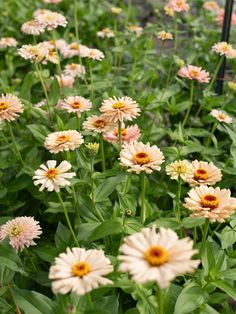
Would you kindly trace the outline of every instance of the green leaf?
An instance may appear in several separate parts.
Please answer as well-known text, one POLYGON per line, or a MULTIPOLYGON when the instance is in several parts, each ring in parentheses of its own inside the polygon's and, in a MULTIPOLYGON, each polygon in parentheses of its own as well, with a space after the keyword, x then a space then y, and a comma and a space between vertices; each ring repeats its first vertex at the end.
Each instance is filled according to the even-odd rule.
POLYGON ((187 217, 182 220, 182 226, 185 228, 191 228, 204 225, 205 221, 205 218, 191 217, 187 217))
POLYGON ((11 249, 6 247, 1 244, 0 245, 0 265, 3 266, 4 266, 16 272, 21 272, 19 273, 25 274, 25 271, 24 271, 22 262, 19 256, 11 249))
POLYGON ((127 234, 132 234, 136 232, 139 232, 143 227, 140 223, 140 222, 135 219, 131 218, 127 218, 126 220, 125 218, 124 227, 124 232, 127 234))
POLYGON ((78 234, 77 238, 79 241, 82 240, 86 240, 90 238, 90 237, 96 229, 101 224, 98 222, 93 222, 89 223, 85 223, 79 224, 78 229, 78 234))
POLYGON ((126 175, 122 173, 117 176, 106 179, 96 188, 94 193, 95 201, 95 202, 99 202, 106 201, 108 197, 115 189, 118 184, 123 180, 126 175))
POLYGON ((26 125, 26 126, 30 131, 34 137, 38 142, 42 144, 44 141, 46 137, 50 132, 44 125, 40 124, 28 124, 30 125, 26 125))
POLYGON ((219 273, 219 276, 224 278, 227 279, 232 280, 236 280, 236 268, 231 268, 233 269, 228 269, 219 273))
POLYGON ((31 100, 31 89, 34 84, 38 81, 35 77, 34 72, 28 72, 25 77, 20 91, 20 98, 22 98, 29 101, 31 100))
POLYGON ((60 222, 59 221, 55 236, 55 243, 57 248, 61 251, 63 251, 68 245, 69 247, 70 237, 71 239, 71 234, 68 228, 67 228, 60 222))
POLYGON ((150 226, 154 224, 155 224, 157 228, 163 227, 166 228, 170 228, 176 230, 178 230, 180 227, 178 220, 175 218, 161 218, 157 220, 156 220, 148 225, 149 226, 150 226))
POLYGON ((220 279, 217 280, 212 282, 214 285, 222 290, 226 293, 229 295, 227 296, 229 296, 235 300, 236 300, 236 292, 235 287, 233 287, 227 283, 227 282, 220 279))
POLYGON ((55 79, 51 82, 50 86, 50 90, 49 95, 50 105, 54 106, 58 101, 60 97, 60 87, 58 83, 58 81, 59 80, 55 79))
POLYGON ((90 240, 97 240, 109 235, 121 233, 123 230, 123 222, 121 218, 116 218, 114 219, 105 221, 98 226, 94 231, 90 237, 90 240))
POLYGON ((206 304, 202 307, 201 308, 201 312, 198 314, 221 314, 209 305, 207 304, 206 304))
POLYGON ((222 248, 224 249, 228 248, 233 245, 236 241, 236 231, 228 226, 226 226, 222 231, 222 232, 220 236, 222 248))

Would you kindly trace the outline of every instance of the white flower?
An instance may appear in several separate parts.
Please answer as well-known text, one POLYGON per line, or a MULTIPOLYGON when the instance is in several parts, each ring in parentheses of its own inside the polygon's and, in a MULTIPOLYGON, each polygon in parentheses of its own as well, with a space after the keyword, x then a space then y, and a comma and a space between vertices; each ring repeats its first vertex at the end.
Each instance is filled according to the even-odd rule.
POLYGON ((212 48, 212 51, 215 52, 221 56, 225 56, 227 58, 231 59, 236 58, 236 49, 233 48, 232 45, 226 42, 221 42, 214 44, 212 48))
POLYGON ((65 68, 63 72, 66 76, 67 75, 74 77, 83 77, 85 74, 86 73, 85 68, 84 66, 79 64, 71 63, 72 64, 67 64, 65 67, 65 68))
POLYGON ((63 15, 56 12, 53 12, 49 10, 45 10, 41 12, 38 12, 38 14, 34 14, 35 19, 38 23, 42 25, 48 30, 52 30, 58 27, 59 26, 65 27, 67 24, 68 23, 66 19, 63 15))
POLYGON ((0 38, 0 48, 15 47, 17 46, 17 42, 15 38, 11 37, 4 37, 0 38))
POLYGON ((104 28, 100 31, 99 31, 96 33, 98 37, 103 38, 111 38, 115 37, 115 35, 113 31, 108 28, 104 28))
POLYGON ((45 31, 45 26, 41 24, 34 20, 31 20, 24 23, 21 28, 21 31, 26 34, 33 35, 39 35, 45 31))
POLYGON ((166 166, 166 171, 167 175, 169 175, 172 180, 178 180, 179 177, 181 177, 184 182, 185 180, 185 182, 189 179, 193 177, 193 167, 191 163, 189 161, 185 160, 178 160, 174 162, 173 162, 166 166))
POLYGON ((222 111, 221 110, 213 109, 210 113, 210 115, 217 119, 219 122, 223 122, 229 124, 233 123, 232 122, 232 118, 222 111))

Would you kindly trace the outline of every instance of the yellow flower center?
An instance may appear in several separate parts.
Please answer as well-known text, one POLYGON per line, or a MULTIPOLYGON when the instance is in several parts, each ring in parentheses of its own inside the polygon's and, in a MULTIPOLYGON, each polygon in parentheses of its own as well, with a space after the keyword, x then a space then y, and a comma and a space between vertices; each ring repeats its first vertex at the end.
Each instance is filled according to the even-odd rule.
POLYGON ((148 161, 149 163, 151 159, 150 155, 145 152, 138 152, 140 153, 136 153, 133 157, 134 161, 138 164, 143 165, 148 163, 148 161))
POLYGON ((194 77, 192 78, 197 78, 199 76, 199 72, 196 70, 190 70, 189 72, 190 76, 194 77))
POLYGON ((75 264, 72 267, 71 271, 74 276, 78 276, 78 277, 82 278, 86 275, 91 271, 91 266, 86 262, 79 262, 75 264))
POLYGON ((204 181, 208 179, 208 172, 204 169, 198 168, 200 169, 197 169, 194 173, 194 179, 198 181, 200 180, 204 180, 204 181))
POLYGON ((107 33, 111 32, 110 31, 110 29, 109 28, 106 28, 102 29, 102 32, 107 33))
POLYGON ((112 107, 114 109, 121 109, 125 107, 124 103, 122 102, 117 102, 113 104, 112 107))
POLYGON ((162 247, 157 245, 158 246, 151 246, 145 253, 145 258, 151 266, 159 266, 165 264, 169 259, 169 254, 167 250, 162 247))
POLYGON ((68 135, 61 135, 57 137, 57 141, 61 143, 64 143, 69 141, 70 140, 70 136, 68 135))
POLYGON ((0 102, 0 111, 3 110, 7 109, 9 106, 7 102, 0 102))
POLYGON ((49 42, 50 44, 55 46, 56 44, 56 40, 50 40, 49 42))
POLYGON ((201 206, 205 208, 207 208, 214 209, 218 207, 219 203, 219 199, 214 195, 210 194, 208 194, 204 195, 201 199, 201 206))
POLYGON ((45 173, 46 177, 50 178, 51 179, 55 178, 59 173, 59 171, 55 168, 49 168, 46 173, 46 175, 45 173))
POLYGON ((70 49, 78 49, 79 47, 77 43, 73 43, 70 45, 70 49))
POLYGON ((93 124, 95 128, 103 128, 106 124, 104 120, 102 119, 97 119, 96 122, 95 120, 93 124))
MULTIPOLYGON (((124 136, 127 134, 126 128, 122 128, 121 131, 121 135, 124 136)), ((119 133, 117 128, 115 131, 115 135, 118 136, 118 132, 119 133)))
POLYGON ((226 116, 225 114, 221 113, 218 115, 219 120, 220 119, 225 120, 226 116))
POLYGON ((71 105, 73 107, 71 108, 77 109, 81 108, 82 104, 80 103, 82 102, 76 101, 71 105))
POLYGON ((72 63, 70 66, 71 71, 72 70, 76 70, 77 68, 77 64, 72 63))
POLYGON ((30 20, 32 21, 28 21, 28 25, 30 26, 34 26, 35 23, 34 20, 30 20))
POLYGON ((14 226, 10 232, 11 237, 12 236, 16 236, 20 234, 22 232, 21 228, 20 228, 17 226, 15 226, 15 228, 14 226))

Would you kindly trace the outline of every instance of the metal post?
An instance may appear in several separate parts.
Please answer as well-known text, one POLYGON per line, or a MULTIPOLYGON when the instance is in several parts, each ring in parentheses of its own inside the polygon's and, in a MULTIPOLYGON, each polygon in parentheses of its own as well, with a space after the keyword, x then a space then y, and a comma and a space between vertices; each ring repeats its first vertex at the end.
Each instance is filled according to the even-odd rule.
MULTIPOLYGON (((228 42, 230 33, 231 21, 233 9, 234 0, 226 0, 225 7, 224 19, 223 24, 222 32, 221 41, 225 41, 228 42)), ((219 70, 217 77, 216 87, 215 92, 218 94, 222 94, 223 86, 223 82, 225 71, 226 62, 226 58, 224 58, 223 62, 219 70)))

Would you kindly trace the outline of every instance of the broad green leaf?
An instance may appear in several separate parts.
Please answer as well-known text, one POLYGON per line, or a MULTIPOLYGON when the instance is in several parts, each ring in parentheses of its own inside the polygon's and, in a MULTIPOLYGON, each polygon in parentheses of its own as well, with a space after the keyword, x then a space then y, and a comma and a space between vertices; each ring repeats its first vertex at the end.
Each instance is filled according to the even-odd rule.
POLYGON ((89 239, 90 237, 94 232, 98 226, 100 226, 101 223, 97 222, 93 222, 89 223, 85 223, 79 224, 78 228, 77 237, 78 241, 84 241, 89 239))
POLYGON ((170 228, 176 230, 178 230, 180 227, 178 220, 175 218, 161 218, 157 220, 156 220, 148 225, 150 226, 154 224, 155 224, 157 228, 163 227, 166 228, 170 228))
POLYGON ((236 268, 231 268, 233 269, 228 269, 224 271, 220 272, 219 276, 224 278, 227 279, 232 280, 236 280, 236 268))
POLYGON ((191 217, 187 217, 182 220, 182 226, 185 228, 191 228, 204 225, 205 221, 205 218, 191 217))
POLYGON ((60 97, 60 87, 58 83, 58 80, 56 78, 51 82, 50 86, 50 90, 49 95, 50 105, 54 106, 56 104, 60 97))
POLYGON ((90 240, 97 240, 105 237, 106 236, 121 233, 123 230, 123 220, 120 218, 116 218, 114 219, 105 221, 98 226, 94 231, 90 237, 90 240))
POLYGON ((115 177, 108 178, 103 181, 95 190, 94 194, 95 200, 95 202, 99 202, 106 201, 108 197, 115 189, 118 184, 124 179, 125 175, 126 174, 121 173, 121 174, 115 177))
POLYGON ((25 273, 24 271, 22 262, 19 256, 14 251, 9 248, 6 247, 1 244, 0 245, 0 265, 3 266, 4 266, 16 272, 19 272, 23 274, 25 273))
POLYGON ((55 236, 55 243, 57 248, 61 251, 63 251, 68 245, 69 247, 69 243, 71 236, 71 234, 68 228, 67 228, 60 222, 59 221, 55 236))
POLYGON ((226 226, 222 231, 220 236, 222 248, 225 249, 233 245, 236 241, 236 231, 230 227, 228 226, 226 226))
POLYGON ((30 131, 34 137, 38 142, 42 144, 44 141, 46 137, 50 132, 44 125, 40 124, 28 124, 30 125, 26 125, 26 126, 30 131))
POLYGON ((235 300, 236 300, 236 292, 235 287, 232 286, 225 281, 224 281, 220 279, 219 279, 217 280, 216 280, 212 282, 215 286, 219 288, 229 295, 229 296, 235 300))

